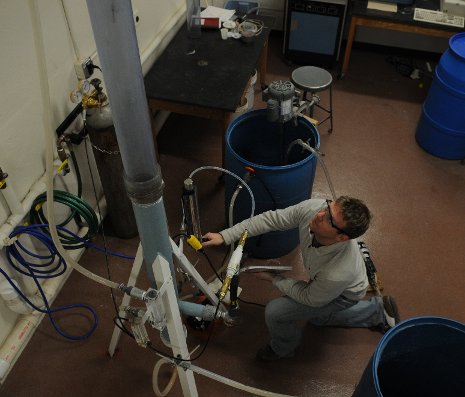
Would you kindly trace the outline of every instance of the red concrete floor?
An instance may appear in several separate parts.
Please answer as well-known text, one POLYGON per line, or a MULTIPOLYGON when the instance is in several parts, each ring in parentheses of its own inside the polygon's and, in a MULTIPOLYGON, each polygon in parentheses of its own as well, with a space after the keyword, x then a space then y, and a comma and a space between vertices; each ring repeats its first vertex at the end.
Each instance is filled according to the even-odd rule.
MULTIPOLYGON (((334 127, 332 135, 327 132, 328 123, 319 126, 320 146, 337 195, 347 194, 363 199, 374 213, 373 225, 363 238, 368 245, 384 288, 383 292, 396 297, 402 320, 418 316, 438 316, 465 322, 465 305, 463 301, 465 242, 465 167, 458 161, 442 160, 423 151, 415 142, 415 131, 429 83, 428 78, 418 81, 401 75, 383 53, 355 48, 352 54, 350 68, 344 80, 334 79, 334 127)), ((321 397, 342 397, 351 396, 382 335, 367 329, 322 328, 306 326, 303 341, 294 358, 266 364, 255 361, 255 351, 268 341, 263 305, 280 294, 277 290, 250 274, 241 276, 242 300, 256 304, 241 303, 241 323, 234 327, 216 326, 204 352, 193 364, 247 385, 287 395, 321 397)), ((46 318, 41 324, 0 390, 1 397, 59 396, 78 397, 152 395, 152 371, 159 358, 153 351, 137 346, 133 340, 123 334, 115 356, 111 360, 107 354, 115 313, 110 291, 73 272, 54 305, 80 302, 92 305, 100 316, 99 326, 90 339, 71 343, 58 335, 46 318)), ((181 219, 180 197, 183 181, 196 167, 221 164, 221 137, 218 133, 220 125, 210 121, 172 114, 158 136, 159 159, 165 183, 164 199, 171 236, 178 233, 181 219)), ((224 227, 223 185, 215 172, 201 172, 198 183, 202 231, 218 231, 224 227)), ((295 66, 282 61, 280 35, 271 35, 267 80, 288 79, 295 66)), ((195 375, 199 395, 236 397, 251 395, 202 376, 195 375)), ((107 277, 104 255, 89 249, 81 258, 81 264, 107 277)), ((131 262, 111 257, 109 261, 112 280, 127 282, 131 262)), ((110 249, 134 255, 138 239, 122 240, 112 237, 109 229, 106 243, 110 249)), ((313 188, 313 197, 330 198, 330 192, 322 168, 318 166, 313 188)), ((58 320, 70 332, 83 332, 89 324, 74 316, 61 315, 58 320)), ((278 260, 283 264, 294 265, 293 277, 306 277, 296 249, 278 260)), ((188 329, 188 344, 190 349, 206 343, 209 333, 188 329)), ((203 257, 186 249, 188 255, 206 279, 212 275, 203 257)), ((218 269, 228 248, 216 248, 207 253, 218 269)), ((165 351, 156 332, 150 331, 150 337, 155 346, 165 351)), ((169 396, 182 396, 180 385, 176 382, 169 396)), ((195 293, 196 289, 186 282, 182 293, 195 293)), ((265 107, 258 92, 255 98, 256 108, 265 107)), ((161 384, 169 377, 168 369, 163 366, 161 384)), ((320 94, 323 105, 327 99, 327 91, 320 94)), ((142 276, 141 285, 147 285, 142 276)))

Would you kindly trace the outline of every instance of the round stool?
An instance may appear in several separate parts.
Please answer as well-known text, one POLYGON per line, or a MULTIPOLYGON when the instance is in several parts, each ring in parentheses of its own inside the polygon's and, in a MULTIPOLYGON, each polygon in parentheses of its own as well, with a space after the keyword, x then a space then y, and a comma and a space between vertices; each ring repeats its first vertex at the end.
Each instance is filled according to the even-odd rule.
POLYGON ((299 89, 303 91, 303 100, 306 100, 307 96, 307 92, 312 95, 318 92, 325 90, 329 87, 329 109, 327 109, 318 104, 313 105, 310 110, 310 116, 313 117, 313 106, 317 107, 328 113, 328 116, 317 125, 319 125, 328 120, 330 121, 330 127, 328 132, 332 132, 333 127, 332 108, 332 75, 324 69, 313 66, 303 66, 294 70, 292 73, 291 79, 294 85, 299 89))

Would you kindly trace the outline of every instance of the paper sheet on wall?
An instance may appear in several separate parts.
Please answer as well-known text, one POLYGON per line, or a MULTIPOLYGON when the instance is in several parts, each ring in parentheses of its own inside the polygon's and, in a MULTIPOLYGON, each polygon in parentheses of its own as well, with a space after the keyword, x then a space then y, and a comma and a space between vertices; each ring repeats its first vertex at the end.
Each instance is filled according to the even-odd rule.
POLYGON ((367 5, 367 9, 379 10, 381 11, 392 12, 396 13, 397 11, 397 4, 387 3, 384 2, 368 1, 367 5))
POLYGON ((201 17, 204 18, 218 18, 223 22, 228 20, 235 14, 235 10, 231 10, 217 7, 213 6, 208 6, 208 7, 204 9, 201 13, 201 17))

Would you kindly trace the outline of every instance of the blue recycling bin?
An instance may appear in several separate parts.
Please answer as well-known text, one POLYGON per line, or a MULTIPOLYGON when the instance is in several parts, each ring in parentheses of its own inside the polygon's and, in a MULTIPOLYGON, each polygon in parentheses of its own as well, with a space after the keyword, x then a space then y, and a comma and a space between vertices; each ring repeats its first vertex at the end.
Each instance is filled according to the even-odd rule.
POLYGON ((441 57, 435 71, 433 80, 426 99, 422 107, 422 111, 416 131, 416 141, 426 151, 431 154, 444 159, 457 160, 465 159, 465 33, 460 33, 451 37, 449 41, 449 47, 441 57))

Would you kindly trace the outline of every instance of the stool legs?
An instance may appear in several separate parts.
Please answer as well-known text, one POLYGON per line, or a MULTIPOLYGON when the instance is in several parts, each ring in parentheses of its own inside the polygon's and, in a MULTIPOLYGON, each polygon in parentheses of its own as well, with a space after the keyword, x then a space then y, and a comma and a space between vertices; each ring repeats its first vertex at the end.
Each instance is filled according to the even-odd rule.
MULTIPOLYGON (((333 127, 332 103, 332 85, 330 85, 329 88, 329 110, 324 107, 318 104, 316 104, 310 107, 308 112, 310 117, 313 118, 314 110, 314 106, 315 106, 321 109, 327 113, 328 113, 328 115, 325 119, 318 123, 318 125, 320 125, 329 119, 330 123, 330 127, 328 130, 329 133, 332 133, 333 127)), ((303 100, 307 100, 307 91, 304 91, 303 98, 303 100)), ((315 93, 311 92, 309 93, 313 96, 315 93)))
POLYGON ((330 85, 329 89, 329 102, 330 100, 329 108, 330 126, 329 130, 327 131, 330 133, 332 133, 333 128, 333 124, 332 107, 332 85, 330 85))

